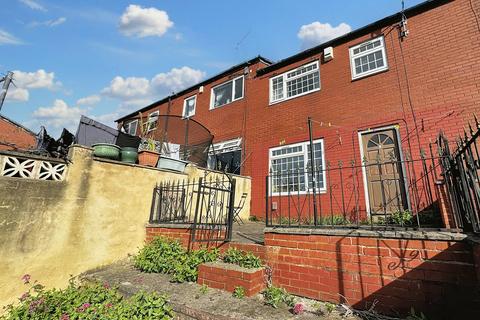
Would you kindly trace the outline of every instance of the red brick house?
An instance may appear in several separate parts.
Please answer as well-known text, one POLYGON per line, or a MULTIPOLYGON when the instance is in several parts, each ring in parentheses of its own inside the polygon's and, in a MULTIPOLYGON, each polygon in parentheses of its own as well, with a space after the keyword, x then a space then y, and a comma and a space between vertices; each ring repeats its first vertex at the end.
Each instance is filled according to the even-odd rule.
POLYGON ((35 147, 36 139, 36 134, 27 128, 16 122, 4 116, 0 116, 0 150, 30 149, 35 147))
MULTIPOLYGON (((462 133, 462 129, 480 108, 480 28, 478 20, 480 2, 465 0, 430 0, 398 13, 275 63, 260 56, 233 67, 188 89, 156 102, 140 110, 154 121, 157 113, 189 116, 206 126, 214 134, 217 152, 225 154, 224 160, 231 163, 230 167, 233 172, 252 177, 252 193, 251 214, 264 218, 266 210, 279 210, 291 197, 282 197, 281 190, 293 190, 301 199, 312 189, 310 175, 306 172, 285 179, 266 178, 269 172, 284 173, 291 169, 308 170, 309 146, 308 117, 312 119, 315 165, 321 168, 317 181, 318 205, 327 211, 354 211, 363 217, 381 208, 374 172, 361 166, 363 161, 385 161, 388 153, 403 162, 391 171, 391 188, 397 189, 397 208, 411 209, 412 198, 424 209, 430 204, 421 200, 427 195, 413 195, 409 189, 419 179, 426 179, 420 173, 426 166, 420 161, 407 163, 409 159, 418 159, 435 139, 440 129, 452 137, 462 133), (339 199, 339 188, 355 188, 355 192, 347 194, 356 199, 339 199), (349 172, 338 170, 325 171, 327 167, 336 168, 350 165, 349 172), (354 181, 349 185, 341 185, 341 181, 354 181)), ((132 133, 138 133, 137 111, 116 121, 132 133)))

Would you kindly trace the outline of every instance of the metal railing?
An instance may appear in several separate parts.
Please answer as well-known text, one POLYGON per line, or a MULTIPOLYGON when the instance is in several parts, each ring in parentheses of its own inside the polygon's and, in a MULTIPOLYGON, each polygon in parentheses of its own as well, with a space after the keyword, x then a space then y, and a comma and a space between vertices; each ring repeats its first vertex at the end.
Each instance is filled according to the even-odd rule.
POLYGON ((455 224, 466 231, 472 231, 476 233, 480 233, 480 155, 479 150, 480 124, 475 116, 475 127, 469 125, 469 129, 464 131, 464 136, 456 139, 456 150, 451 153, 448 139, 442 131, 438 136, 437 143, 439 153, 442 157, 441 165, 442 167, 442 173, 448 192, 449 205, 452 211, 455 224))
POLYGON ((351 160, 347 165, 340 161, 335 166, 327 162, 326 167, 321 167, 284 170, 280 172, 271 172, 266 178, 266 225, 272 227, 332 227, 429 228, 441 228, 441 220, 436 200, 435 184, 439 164, 438 157, 434 157, 432 147, 429 158, 424 151, 418 159, 411 159, 407 153, 401 161, 392 156, 386 161, 363 161, 360 165, 351 160))
POLYGON ((178 181, 174 182, 167 181, 159 184, 154 188, 149 221, 152 224, 189 224, 192 231, 192 242, 215 241, 226 241, 231 240, 234 208, 236 180, 224 175, 212 177, 178 181))

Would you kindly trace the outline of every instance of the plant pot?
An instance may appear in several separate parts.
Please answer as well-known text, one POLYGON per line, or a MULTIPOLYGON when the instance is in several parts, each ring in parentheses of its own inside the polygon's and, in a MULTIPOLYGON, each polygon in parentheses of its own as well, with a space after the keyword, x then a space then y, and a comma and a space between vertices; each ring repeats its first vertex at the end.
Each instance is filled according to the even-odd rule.
POLYGON ((121 148, 115 145, 107 143, 98 143, 91 146, 95 149, 93 155, 96 157, 109 159, 114 160, 118 160, 120 155, 120 152, 121 148))
POLYGON ((160 156, 158 163, 157 168, 166 169, 180 172, 184 172, 185 168, 188 163, 188 162, 181 160, 174 159, 166 157, 160 156))
POLYGON ((138 156, 138 150, 137 148, 129 147, 125 147, 121 148, 121 160, 122 162, 135 164, 137 160, 138 156))
POLYGON ((157 163, 159 157, 159 153, 152 151, 147 150, 143 150, 138 153, 138 156, 139 164, 142 165, 154 167, 158 164, 157 163))

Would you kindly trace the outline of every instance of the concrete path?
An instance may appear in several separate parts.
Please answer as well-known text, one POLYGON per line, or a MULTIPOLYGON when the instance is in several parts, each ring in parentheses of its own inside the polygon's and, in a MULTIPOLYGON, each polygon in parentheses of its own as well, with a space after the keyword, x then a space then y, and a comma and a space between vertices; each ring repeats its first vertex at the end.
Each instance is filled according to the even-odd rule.
MULTIPOLYGON (((142 273, 134 268, 129 260, 123 260, 111 265, 93 270, 79 276, 88 280, 97 280, 118 288, 121 294, 128 297, 140 290, 153 291, 167 294, 172 305, 177 315, 177 319, 220 320, 269 320, 296 319, 300 320, 315 319, 358 319, 354 317, 343 318, 335 311, 328 313, 325 306, 321 303, 315 302, 315 313, 307 312, 301 315, 295 316, 285 307, 276 309, 264 304, 263 297, 259 295, 250 298, 236 299, 230 293, 219 290, 209 288, 206 293, 202 293, 201 287, 195 283, 188 283, 178 284, 170 282, 171 277, 167 275, 142 273)), ((312 301, 304 299, 305 305, 312 305, 312 301)))

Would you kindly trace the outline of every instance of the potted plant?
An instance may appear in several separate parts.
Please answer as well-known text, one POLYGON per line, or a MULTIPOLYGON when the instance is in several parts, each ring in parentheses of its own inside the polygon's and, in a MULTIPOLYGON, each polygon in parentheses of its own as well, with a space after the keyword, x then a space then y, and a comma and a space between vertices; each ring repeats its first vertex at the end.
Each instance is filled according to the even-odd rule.
POLYGON ((138 160, 140 165, 155 167, 159 158, 160 153, 155 150, 157 150, 156 145, 156 141, 150 138, 146 139, 142 139, 142 140, 138 154, 138 160))
POLYGON ((159 142, 152 138, 153 132, 153 128, 150 128, 151 124, 149 119, 144 123, 142 115, 143 114, 139 113, 139 119, 141 135, 142 140, 141 141, 138 152, 138 161, 140 165, 155 167, 157 164, 160 152, 159 142))
POLYGON ((120 155, 120 150, 121 148, 113 144, 105 143, 97 143, 92 145, 94 149, 94 153, 93 153, 95 157, 104 158, 114 160, 118 160, 120 155))

